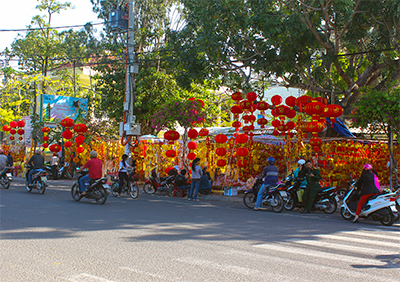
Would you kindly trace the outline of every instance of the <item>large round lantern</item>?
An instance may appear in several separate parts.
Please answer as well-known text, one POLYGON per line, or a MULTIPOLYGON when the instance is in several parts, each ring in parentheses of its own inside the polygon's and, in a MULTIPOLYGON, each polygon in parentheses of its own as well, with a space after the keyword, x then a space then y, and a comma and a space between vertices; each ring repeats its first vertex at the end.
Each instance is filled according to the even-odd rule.
POLYGON ((294 129, 296 124, 294 123, 296 122, 290 121, 285 124, 287 125, 289 130, 294 129))
POLYGON ((2 130, 3 128, 3 131, 7 132, 11 130, 11 127, 8 125, 3 125, 2 130))
POLYGON ((242 94, 241 92, 237 92, 233 94, 232 93, 231 98, 235 101, 241 101, 243 99, 242 94))
POLYGON ((265 124, 266 125, 268 124, 268 120, 265 118, 263 117, 259 119, 258 118, 257 123, 262 127, 260 128, 265 128, 265 124))
POLYGON ((248 92, 246 96, 247 98, 247 100, 251 101, 255 101, 257 98, 257 94, 254 92, 248 92))
POLYGON ((312 102, 307 104, 306 104, 304 108, 305 112, 310 115, 313 116, 319 115, 323 113, 325 105, 323 103, 317 102, 312 102))
POLYGON ((242 123, 238 121, 234 121, 232 124, 232 127, 236 128, 240 128, 242 125, 242 123))
POLYGON ((179 139, 180 135, 177 131, 173 130, 169 130, 164 133, 164 139, 168 140, 170 142, 168 143, 173 143, 177 140, 179 139))
POLYGON ((188 132, 188 137, 192 139, 194 139, 198 137, 198 131, 195 129, 190 129, 188 132))
POLYGON ((15 135, 17 132, 15 129, 11 129, 10 132, 11 135, 15 135))
POLYGON ((43 136, 42 139, 43 141, 47 142, 49 139, 49 137, 47 136, 43 136))
POLYGON ((290 119, 294 118, 296 115, 297 114, 295 110, 291 109, 286 113, 286 116, 290 119))
POLYGON ((271 99, 271 103, 276 106, 277 105, 281 104, 283 100, 281 96, 277 95, 274 95, 271 99))
POLYGON ((217 161, 217 166, 222 167, 226 166, 227 162, 225 161, 227 160, 221 159, 217 161))
POLYGON ((16 128, 18 125, 16 121, 11 121, 10 124, 11 129, 12 128, 16 128))
POLYGON ((231 107, 231 111, 234 115, 238 115, 243 113, 243 110, 238 106, 236 105, 231 107))
POLYGON ((315 147, 320 147, 322 144, 322 140, 319 138, 311 138, 309 142, 310 146, 315 147))
POLYGON ((52 144, 49 148, 50 151, 54 153, 56 153, 60 151, 61 151, 61 147, 57 144, 52 144))
POLYGON ((215 141, 217 143, 226 143, 228 139, 226 135, 222 134, 218 134, 217 136, 216 134, 215 141))
POLYGON ((238 163, 238 167, 243 168, 248 166, 248 164, 246 160, 239 160, 238 163))
POLYGON ((257 105, 257 109, 262 112, 268 110, 270 107, 268 103, 264 101, 260 101, 257 105))
POLYGON ((206 137, 204 136, 208 136, 209 132, 210 131, 206 128, 202 128, 199 132, 199 136, 206 137))
POLYGON ((312 132, 313 137, 317 137, 318 136, 318 132, 321 132, 324 128, 324 124, 320 122, 314 121, 313 121, 307 124, 307 131, 312 132))
POLYGON ((194 160, 196 158, 196 154, 192 152, 190 152, 189 154, 188 152, 187 158, 190 160, 194 160))
POLYGON ((74 127, 74 131, 78 133, 83 133, 87 131, 87 126, 84 124, 76 124, 74 127))
POLYGON ((50 128, 48 127, 44 127, 40 130, 44 133, 46 133, 50 132, 50 128))
POLYGON ((217 148, 216 150, 216 154, 219 156, 225 156, 227 152, 228 151, 224 148, 217 148))
POLYGON ((170 158, 172 158, 176 157, 177 154, 175 150, 167 150, 166 152, 166 156, 170 158))
POLYGON ((82 135, 78 135, 75 139, 76 144, 79 146, 83 144, 85 137, 82 135))
POLYGON ((71 139, 73 136, 72 130, 71 132, 68 128, 68 130, 66 130, 62 133, 62 137, 66 139, 71 139))
POLYGON ((48 148, 49 146, 49 144, 47 143, 43 143, 42 146, 44 148, 48 148))
POLYGON ((331 122, 335 122, 335 118, 340 117, 343 113, 343 108, 340 106, 335 104, 332 104, 325 106, 324 111, 323 113, 326 117, 331 119, 331 122))
POLYGON ((290 107, 294 107, 296 104, 296 98, 294 96, 290 96, 285 99, 285 103, 290 107))
POLYGON ((15 137, 14 136, 10 136, 9 138, 11 141, 15 140, 15 137))
POLYGON ((242 110, 250 110, 252 106, 252 103, 251 102, 247 100, 244 100, 240 102, 239 105, 242 110))
POLYGON ((279 120, 273 120, 271 123, 272 126, 276 128, 281 125, 281 121, 279 120))
POLYGON ((78 154, 79 153, 80 154, 84 152, 85 149, 81 146, 78 146, 76 150, 78 154))
POLYGON ((312 100, 311 96, 303 95, 301 96, 300 97, 296 99, 296 103, 297 105, 302 107, 311 102, 312 100))
POLYGON ((66 128, 69 128, 74 126, 74 120, 73 120, 70 118, 65 118, 60 122, 61 126, 62 126, 66 128))
POLYGON ((238 134, 236 138, 236 142, 239 144, 242 144, 247 143, 249 138, 247 134, 238 134))
POLYGON ((64 143, 63 146, 67 148, 73 147, 72 146, 72 142, 68 141, 64 143))
POLYGON ((189 141, 187 145, 188 149, 193 150, 195 150, 197 147, 197 143, 193 141, 189 141))
POLYGON ((22 135, 26 132, 22 129, 18 129, 17 132, 19 135, 22 135))
POLYGON ((25 126, 25 121, 21 120, 17 122, 17 126, 21 128, 25 126))
POLYGON ((326 98, 322 97, 318 97, 316 98, 315 99, 315 100, 325 105, 329 104, 328 103, 328 100, 326 98))
POLYGON ((279 134, 280 133, 276 130, 274 130, 273 133, 274 136, 278 136, 279 134))
POLYGON ((238 148, 237 151, 237 155, 240 156, 246 156, 249 152, 250 151, 246 148, 238 148))

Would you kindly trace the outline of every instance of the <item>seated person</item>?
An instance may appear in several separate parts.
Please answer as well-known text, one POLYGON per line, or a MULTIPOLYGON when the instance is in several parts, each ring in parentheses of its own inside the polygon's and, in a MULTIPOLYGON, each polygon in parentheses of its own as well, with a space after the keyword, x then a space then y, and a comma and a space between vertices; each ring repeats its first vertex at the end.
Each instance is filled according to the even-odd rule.
POLYGON ((207 170, 207 166, 204 166, 203 169, 203 175, 201 176, 201 180, 200 184, 199 193, 204 194, 209 194, 211 191, 211 178, 209 173, 207 170))
POLYGON ((182 190, 186 190, 190 189, 191 185, 188 183, 187 182, 186 173, 188 172, 184 169, 182 169, 180 173, 176 176, 175 183, 176 184, 178 189, 182 190))

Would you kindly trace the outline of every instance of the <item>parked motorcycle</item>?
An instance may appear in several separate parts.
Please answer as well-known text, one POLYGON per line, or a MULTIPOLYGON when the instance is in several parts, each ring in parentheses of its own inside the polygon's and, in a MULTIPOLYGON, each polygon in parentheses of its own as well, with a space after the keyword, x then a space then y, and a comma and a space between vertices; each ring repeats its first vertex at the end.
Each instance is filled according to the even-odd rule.
MULTIPOLYGON (((382 225, 391 226, 396 220, 398 216, 398 211, 396 208, 396 200, 398 200, 400 196, 400 190, 394 193, 382 193, 369 198, 363 207, 360 214, 360 218, 367 218, 371 219, 375 221, 380 221, 382 225)), ((351 183, 350 190, 344 199, 341 208, 341 214, 344 219, 349 220, 354 218, 358 203, 359 198, 357 194, 356 180, 352 180, 351 183)))
POLYGON ((28 176, 30 172, 33 168, 32 166, 27 165, 26 179, 25 183, 26 189, 30 192, 34 189, 38 190, 40 194, 44 194, 45 190, 48 185, 47 178, 47 171, 46 171, 42 169, 38 169, 32 176, 32 184, 28 185, 28 176))
POLYGON ((144 192, 147 194, 154 194, 156 191, 163 192, 167 193, 172 196, 174 185, 174 176, 170 176, 163 178, 158 178, 155 167, 151 172, 150 178, 146 181, 143 187, 144 192))
POLYGON ((75 201, 80 201, 84 196, 84 198, 93 199, 99 204, 103 204, 106 202, 108 193, 109 194, 110 192, 111 194, 110 187, 106 182, 106 178, 105 177, 98 179, 93 180, 89 182, 89 186, 86 190, 86 194, 84 195, 81 194, 81 190, 79 186, 79 179, 88 174, 88 170, 84 170, 79 172, 78 176, 78 180, 74 182, 71 189, 71 193, 72 197, 75 201))
MULTIPOLYGON (((128 169, 128 174, 129 182, 124 181, 124 185, 121 190, 121 193, 126 193, 132 197, 134 199, 138 198, 139 193, 139 189, 136 183, 139 179, 138 175, 136 173, 136 169, 134 168, 129 170, 128 169)), ((113 183, 111 185, 111 193, 116 197, 118 196, 119 180, 120 179, 116 176, 112 178, 113 183)))
MULTIPOLYGON (((263 196, 262 206, 271 206, 274 212, 281 213, 284 207, 284 202, 286 201, 287 193, 285 190, 286 188, 284 184, 279 184, 276 186, 270 187, 269 190, 267 189, 263 196)), ((252 188, 245 191, 243 199, 245 206, 251 209, 255 208, 257 197, 258 192, 262 185, 263 181, 261 177, 257 177, 255 182, 252 188)))
POLYGON ((61 179, 72 179, 72 176, 68 169, 69 165, 69 163, 65 163, 59 167, 57 171, 58 175, 58 178, 61 179))
POLYGON ((10 187, 10 183, 12 180, 11 168, 6 166, 0 174, 0 184, 4 189, 8 189, 10 187))

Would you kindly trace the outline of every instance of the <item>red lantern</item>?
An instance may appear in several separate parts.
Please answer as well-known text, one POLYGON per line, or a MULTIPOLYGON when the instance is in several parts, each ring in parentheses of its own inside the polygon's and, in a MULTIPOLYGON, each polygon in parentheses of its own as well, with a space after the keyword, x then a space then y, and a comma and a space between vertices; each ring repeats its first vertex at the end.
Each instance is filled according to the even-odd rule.
POLYGON ((330 104, 325 107, 324 112, 323 112, 326 117, 331 118, 331 121, 334 122, 335 122, 335 118, 340 117, 343 113, 343 109, 341 106, 334 104, 330 104))
POLYGON ((63 118, 65 119, 61 120, 60 124, 64 127, 67 128, 73 127, 74 125, 74 120, 73 120, 70 118, 63 118))
POLYGON ((312 101, 312 98, 311 97, 306 95, 304 95, 300 96, 300 97, 296 99, 296 104, 299 106, 304 106, 312 101))
POLYGON ((322 144, 322 140, 319 138, 311 138, 309 142, 310 146, 315 147, 320 147, 322 144))
POLYGON ((274 95, 271 99, 271 103, 274 105, 278 105, 282 103, 282 99, 283 100, 281 96, 277 95, 274 95))
POLYGON ((83 133, 87 131, 87 126, 84 124, 76 124, 74 127, 74 131, 78 133, 83 133))
POLYGON ((170 158, 172 158, 176 157, 177 154, 175 150, 167 150, 166 152, 166 156, 170 158))
POLYGON ((226 166, 227 162, 225 161, 227 160, 221 159, 217 161, 217 166, 222 167, 226 166))
POLYGON ((18 138, 21 142, 23 139, 23 137, 21 136, 18 138))
POLYGON ((79 153, 80 154, 84 152, 85 149, 83 147, 79 146, 78 146, 76 150, 78 154, 79 153))
POLYGON ((61 151, 61 147, 60 146, 56 144, 52 144, 49 148, 50 151, 54 153, 61 151))
POLYGON ((240 102, 239 105, 242 110, 250 110, 252 106, 252 103, 251 102, 247 100, 244 100, 240 102))
POLYGON ((232 126, 236 128, 240 128, 242 125, 242 123, 238 121, 234 121, 232 124, 232 126))
POLYGON ((197 143, 193 141, 190 141, 187 145, 188 149, 193 150, 195 150, 197 147, 197 143))
POLYGON ((226 135, 222 134, 218 134, 217 136, 216 134, 215 141, 217 143, 225 143, 228 139, 226 135))
POLYGON ((291 139, 292 138, 296 135, 292 132, 289 132, 288 135, 291 139))
POLYGON ((295 110, 291 109, 291 111, 290 109, 286 115, 289 119, 291 119, 295 117, 297 113, 296 112, 295 110))
POLYGON ((312 132, 320 132, 324 129, 324 125, 322 123, 314 121, 313 121, 307 124, 307 131, 312 132))
POLYGON ((238 167, 243 168, 248 166, 248 164, 246 160, 239 160, 238 163, 238 167))
POLYGON ((246 96, 247 98, 247 100, 251 101, 255 101, 257 98, 257 94, 254 92, 248 92, 246 96))
POLYGON ((236 105, 231 107, 231 112, 236 115, 242 114, 243 112, 243 110, 238 106, 236 105))
POLYGON ((295 122, 291 121, 289 121, 289 123, 288 121, 286 125, 288 126, 288 130, 289 128, 290 130, 295 128, 295 124, 296 126, 295 122))
POLYGON ((82 135, 78 135, 75 139, 76 144, 79 146, 83 144, 85 137, 82 135))
POLYGON ((265 125, 268 124, 268 120, 264 118, 261 118, 257 120, 257 123, 262 127, 260 128, 265 128, 265 125))
POLYGON ((317 102, 312 102, 307 104, 306 104, 304 109, 306 113, 313 116, 314 115, 318 115, 323 113, 325 105, 323 103, 317 102))
POLYGON ((21 128, 25 126, 25 121, 21 120, 17 122, 17 126, 21 128))
POLYGON ((66 139, 71 139, 73 136, 72 130, 71 132, 68 128, 67 130, 66 130, 62 133, 62 137, 66 139))
POLYGON ((14 129, 11 129, 10 132, 10 134, 14 135, 18 132, 14 129))
POLYGON ((286 111, 286 109, 284 105, 279 105, 281 106, 277 106, 275 109, 275 113, 279 116, 281 116, 285 115, 286 111))
POLYGON ((278 136, 279 134, 280 133, 276 130, 274 130, 273 133, 274 136, 278 136))
POLYGON ((316 98, 315 99, 315 100, 325 105, 329 104, 328 103, 328 100, 326 98, 322 97, 318 97, 316 98))
POLYGON ((47 143, 43 143, 42 146, 44 148, 48 148, 49 144, 47 143))
POLYGON ((188 137, 192 139, 194 139, 198 137, 198 133, 196 129, 190 129, 188 132, 188 137))
POLYGON ((314 148, 313 146, 313 150, 317 153, 320 152, 320 147, 315 146, 314 148))
POLYGON ((69 141, 68 141, 64 143, 64 147, 68 148, 72 147, 72 143, 69 141))
POLYGON ((50 132, 50 128, 48 127, 44 127, 40 130, 44 133, 46 133, 50 132))
POLYGON ((180 135, 177 131, 173 130, 170 130, 164 133, 164 139, 168 140, 170 143, 174 143, 175 141, 179 139, 180 135))
POLYGON ((194 160, 196 158, 196 154, 192 152, 190 152, 189 154, 188 152, 187 158, 190 160, 194 160))
POLYGON ((273 120, 271 123, 272 126, 276 128, 281 125, 281 121, 279 120, 273 120))
POLYGON ((12 128, 16 128, 18 125, 16 121, 11 121, 10 124, 11 129, 12 128))
POLYGON ((43 138, 42 136, 42 140, 46 142, 47 140, 48 142, 49 138, 48 136, 44 136, 43 138))
POLYGON ((205 128, 202 128, 199 133, 199 135, 203 137, 208 135, 209 134, 209 130, 205 128))
POLYGON ((217 148, 216 150, 216 154, 219 156, 225 156, 227 152, 228 151, 224 148, 217 148))
POLYGON ((26 132, 22 129, 18 129, 17 132, 19 135, 22 135, 26 132))
POLYGON ((242 94, 241 92, 237 92, 233 94, 232 93, 231 98, 235 101, 239 101, 243 99, 242 94))
POLYGON ((14 140, 16 138, 14 136, 10 136, 9 138, 10 140, 14 140))
POLYGON ((3 131, 7 132, 11 130, 11 127, 9 125, 5 125, 2 127, 3 131))
POLYGON ((237 155, 240 156, 246 156, 249 152, 250 151, 246 148, 238 148, 237 151, 237 155))
POLYGON ((264 101, 260 101, 257 105, 257 109, 261 111, 265 111, 269 109, 270 107, 268 103, 264 101))
POLYGON ((285 99, 285 103, 289 106, 292 107, 296 105, 296 98, 294 96, 290 96, 285 99))
POLYGON ((239 144, 243 144, 247 142, 248 142, 249 137, 248 136, 247 134, 238 134, 236 138, 236 142, 239 144))

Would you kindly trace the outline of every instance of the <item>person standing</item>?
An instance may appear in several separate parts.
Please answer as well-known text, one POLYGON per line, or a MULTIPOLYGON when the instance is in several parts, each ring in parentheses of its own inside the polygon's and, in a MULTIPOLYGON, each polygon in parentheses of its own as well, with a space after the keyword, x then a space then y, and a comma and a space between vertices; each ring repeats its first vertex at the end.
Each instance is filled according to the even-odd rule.
POLYGON ((119 180, 119 184, 117 197, 120 197, 121 192, 124 185, 124 183, 129 183, 128 171, 127 171, 130 166, 129 166, 127 162, 128 156, 127 154, 123 154, 121 162, 119 164, 118 176, 119 180))
POLYGON ((57 169, 59 162, 59 157, 55 154, 57 153, 53 153, 53 155, 50 161, 50 165, 52 169, 52 175, 54 180, 57 180, 58 178, 58 173, 57 169))
POLYGON ((95 151, 91 151, 90 154, 90 160, 87 161, 83 167, 83 168, 87 168, 90 170, 89 171, 88 175, 86 175, 79 179, 79 185, 82 192, 81 195, 85 196, 86 192, 86 187, 85 183, 90 181, 93 180, 98 179, 102 177, 102 162, 97 157, 97 152, 95 151))
POLYGON ((304 208, 303 213, 310 213, 314 203, 314 201, 320 187, 319 182, 321 178, 320 172, 319 172, 318 168, 313 167, 311 160, 307 160, 305 163, 306 171, 305 173, 306 177, 307 185, 303 195, 303 200, 304 208))
POLYGON ((269 165, 264 168, 263 173, 264 182, 260 188, 260 189, 257 194, 256 206, 255 206, 253 210, 258 211, 260 208, 262 204, 263 196, 267 188, 271 186, 275 186, 277 185, 279 170, 274 164, 276 160, 272 157, 268 157, 267 161, 269 165))
POLYGON ((203 176, 203 171, 200 165, 200 160, 199 158, 195 158, 192 163, 191 169, 192 171, 192 179, 191 186, 188 197, 188 200, 192 200, 193 198, 195 201, 199 201, 198 196, 198 191, 200 186, 201 178, 202 174, 203 176), (194 199, 193 197, 193 191, 194 193, 194 199))
POLYGON ((28 175, 28 186, 32 185, 32 175, 39 170, 43 169, 44 163, 44 157, 40 154, 42 153, 41 149, 37 149, 35 152, 35 155, 32 156, 28 162, 28 165, 32 165, 33 163, 33 167, 30 171, 28 175))
POLYGON ((359 201, 357 206, 356 213, 353 223, 357 223, 363 206, 368 200, 367 199, 380 193, 380 186, 377 172, 374 171, 372 165, 368 164, 364 164, 361 176, 357 181, 356 185, 358 190, 360 191, 360 195, 361 197, 359 201))

